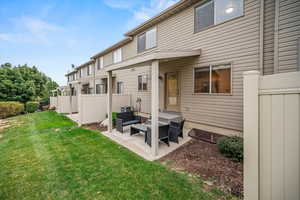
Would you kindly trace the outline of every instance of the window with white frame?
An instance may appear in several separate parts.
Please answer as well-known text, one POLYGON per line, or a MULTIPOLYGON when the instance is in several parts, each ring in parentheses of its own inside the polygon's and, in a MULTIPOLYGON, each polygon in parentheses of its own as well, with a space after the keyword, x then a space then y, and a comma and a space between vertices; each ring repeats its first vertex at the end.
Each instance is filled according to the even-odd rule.
POLYGON ((101 57, 97 59, 97 70, 103 69, 104 65, 104 62, 103 57, 101 57))
POLYGON ((194 93, 221 94, 226 94, 231 93, 231 64, 226 64, 222 65, 211 65, 211 66, 195 68, 194 71, 194 93))
POLYGON ((117 63, 122 61, 122 49, 120 48, 116 50, 113 52, 113 63, 117 63))
POLYGON ((244 11, 244 0, 209 0, 204 3, 200 5, 195 8, 195 32, 198 32, 209 26, 218 24, 243 15, 244 11))
POLYGON ((148 75, 139 75, 138 78, 138 91, 143 92, 143 91, 147 91, 148 89, 148 75))
POLYGON ((117 94, 122 94, 123 92, 123 82, 117 82, 117 94))
POLYGON ((137 48, 139 53, 151 48, 156 47, 157 37, 156 39, 157 32, 156 28, 153 28, 138 36, 138 44, 137 48))

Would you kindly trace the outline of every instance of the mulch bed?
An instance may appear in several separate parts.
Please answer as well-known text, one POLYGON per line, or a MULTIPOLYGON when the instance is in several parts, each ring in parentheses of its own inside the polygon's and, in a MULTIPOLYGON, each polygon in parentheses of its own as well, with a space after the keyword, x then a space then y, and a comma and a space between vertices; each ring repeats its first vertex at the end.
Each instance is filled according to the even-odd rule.
POLYGON ((223 156, 219 151, 217 145, 207 142, 195 139, 192 140, 168 155, 160 159, 160 162, 164 163, 169 167, 177 171, 186 171, 189 173, 198 175, 208 183, 207 186, 208 189, 217 188, 228 194, 233 194, 242 197, 243 193, 243 164, 235 162, 223 156))
POLYGON ((100 123, 93 123, 89 124, 83 125, 93 130, 97 130, 103 132, 107 131, 107 127, 105 126, 101 126, 100 123))

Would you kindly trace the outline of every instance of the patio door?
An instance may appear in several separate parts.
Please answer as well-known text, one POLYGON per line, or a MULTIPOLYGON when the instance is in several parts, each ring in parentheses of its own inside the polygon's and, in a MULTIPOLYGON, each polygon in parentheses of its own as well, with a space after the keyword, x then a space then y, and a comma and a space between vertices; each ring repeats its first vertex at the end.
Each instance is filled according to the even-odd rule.
POLYGON ((171 73, 166 73, 166 81, 165 100, 165 104, 166 110, 180 112, 180 88, 179 77, 178 72, 169 72, 171 73))

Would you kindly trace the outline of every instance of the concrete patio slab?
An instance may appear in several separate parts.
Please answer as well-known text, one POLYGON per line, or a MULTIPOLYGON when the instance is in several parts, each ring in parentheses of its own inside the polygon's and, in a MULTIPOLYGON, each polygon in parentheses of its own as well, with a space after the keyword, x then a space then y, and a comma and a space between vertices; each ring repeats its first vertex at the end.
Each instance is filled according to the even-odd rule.
POLYGON ((154 157, 151 153, 151 148, 144 141, 144 133, 140 133, 132 136, 130 136, 130 126, 126 126, 128 127, 124 127, 124 133, 120 133, 115 129, 113 129, 112 133, 106 132, 102 132, 103 135, 109 138, 119 144, 123 146, 147 160, 152 161, 157 160, 170 153, 178 148, 187 142, 191 140, 191 139, 188 135, 188 131, 189 133, 190 129, 184 129, 184 135, 183 139, 179 137, 179 144, 171 142, 170 141, 170 146, 168 146, 164 143, 163 142, 159 142, 159 146, 158 155, 154 157))

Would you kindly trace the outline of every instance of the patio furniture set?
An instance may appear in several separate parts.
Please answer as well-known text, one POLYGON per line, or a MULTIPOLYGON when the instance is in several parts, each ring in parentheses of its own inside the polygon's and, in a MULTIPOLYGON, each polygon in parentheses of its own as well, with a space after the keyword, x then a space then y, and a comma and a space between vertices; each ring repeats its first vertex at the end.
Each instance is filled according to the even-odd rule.
MULTIPOLYGON (((159 140, 165 143, 169 146, 169 142, 174 142, 179 143, 178 137, 183 138, 183 128, 185 120, 181 116, 177 114, 165 112, 160 112, 159 115, 159 140)), ((116 126, 117 131, 123 133, 123 127, 126 126, 131 125, 130 130, 130 136, 144 132, 145 138, 144 142, 151 146, 151 120, 146 120, 146 122, 142 122, 141 116, 134 115, 134 111, 125 112, 117 113, 116 126)))

